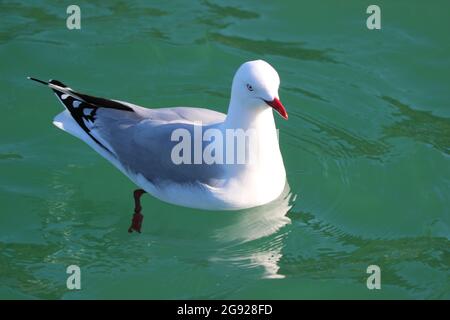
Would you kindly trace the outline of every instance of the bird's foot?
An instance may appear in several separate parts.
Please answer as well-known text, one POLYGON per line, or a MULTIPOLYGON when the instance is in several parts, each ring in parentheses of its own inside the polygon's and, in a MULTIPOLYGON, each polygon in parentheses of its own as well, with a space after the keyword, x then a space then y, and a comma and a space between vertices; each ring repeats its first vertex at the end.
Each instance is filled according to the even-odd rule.
POLYGON ((133 215, 131 225, 128 230, 129 234, 133 232, 133 230, 139 233, 141 233, 142 222, 144 217, 140 212, 135 212, 133 215))
POLYGON ((141 233, 142 222, 144 217, 141 213, 142 208, 140 202, 140 197, 146 192, 142 189, 138 189, 134 191, 135 208, 135 212, 133 215, 131 225, 128 230, 129 234, 133 232, 133 230, 139 233, 141 233))

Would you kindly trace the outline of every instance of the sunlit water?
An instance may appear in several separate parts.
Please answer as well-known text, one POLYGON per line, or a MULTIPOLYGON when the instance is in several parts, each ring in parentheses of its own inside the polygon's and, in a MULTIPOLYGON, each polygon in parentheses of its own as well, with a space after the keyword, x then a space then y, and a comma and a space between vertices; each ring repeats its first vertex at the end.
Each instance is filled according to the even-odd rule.
POLYGON ((290 298, 450 298, 449 208, 450 202, 450 55, 448 1, 377 1, 382 10, 382 31, 369 31, 366 27, 366 2, 356 1, 319 1, 271 3, 232 1, 169 2, 77 1, 82 10, 82 30, 70 31, 65 28, 66 6, 57 1, 41 3, 1 1, 0 6, 0 112, 0 298, 290 298), (50 91, 26 80, 26 75, 57 79, 87 93, 129 101, 149 107, 185 105, 208 107, 226 113, 232 76, 241 62, 261 57, 276 67, 282 79, 280 95, 290 115, 289 121, 276 118, 289 184, 281 198, 270 205, 240 212, 206 212, 169 205, 147 196, 143 198, 144 228, 142 235, 126 233, 133 209, 132 192, 135 185, 82 142, 51 126, 51 119, 62 109, 50 91), (66 287, 66 266, 78 264, 82 272, 82 290, 70 292, 66 287), (373 263, 381 267, 381 290, 366 289, 366 268, 373 263))

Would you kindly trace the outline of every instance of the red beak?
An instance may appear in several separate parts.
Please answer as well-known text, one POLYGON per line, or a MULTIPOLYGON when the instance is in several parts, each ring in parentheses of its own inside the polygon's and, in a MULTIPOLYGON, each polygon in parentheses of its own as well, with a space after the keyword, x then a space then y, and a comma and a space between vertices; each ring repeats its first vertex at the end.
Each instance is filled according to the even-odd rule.
POLYGON ((264 100, 267 104, 277 111, 283 118, 287 120, 288 119, 288 115, 285 108, 278 98, 275 98, 271 101, 264 100))

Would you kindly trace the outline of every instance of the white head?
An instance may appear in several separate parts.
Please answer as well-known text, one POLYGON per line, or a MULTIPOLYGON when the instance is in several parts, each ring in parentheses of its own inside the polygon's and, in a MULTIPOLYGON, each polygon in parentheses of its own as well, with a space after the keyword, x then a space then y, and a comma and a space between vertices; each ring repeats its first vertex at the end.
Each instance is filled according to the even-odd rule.
POLYGON ((287 119, 288 117, 286 110, 279 100, 278 90, 280 83, 280 79, 278 74, 272 66, 263 60, 256 60, 246 62, 239 67, 233 79, 231 97, 232 101, 234 98, 241 106, 251 108, 267 108, 271 107, 277 111, 283 118, 287 119))

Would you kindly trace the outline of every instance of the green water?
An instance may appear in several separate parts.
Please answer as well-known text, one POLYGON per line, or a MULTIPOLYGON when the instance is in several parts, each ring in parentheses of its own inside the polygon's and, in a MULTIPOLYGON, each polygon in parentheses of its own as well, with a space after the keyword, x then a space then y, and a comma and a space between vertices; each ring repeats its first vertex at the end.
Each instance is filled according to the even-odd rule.
POLYGON ((382 29, 370 31, 366 27, 368 1, 285 1, 281 3, 256 1, 109 2, 80 0, 82 29, 70 31, 66 28, 66 7, 73 2, 0 1, 0 298, 87 299, 104 298, 351 298, 450 299, 450 105, 450 1, 375 1, 382 9, 382 29), (232 76, 241 62, 262 57, 277 69, 281 78, 280 96, 289 113, 289 122, 276 117, 290 187, 281 199, 270 205, 242 212, 209 212, 171 206, 148 196, 143 198, 144 230, 141 235, 126 233, 133 209, 131 182, 84 143, 53 127, 50 120, 63 109, 49 90, 25 79, 27 75, 61 80, 72 87, 91 94, 119 99, 150 107, 185 105, 207 107, 226 112, 232 76), (80 265, 82 290, 69 291, 66 287, 66 267, 73 264, 80 265), (373 263, 381 267, 381 290, 366 289, 367 267, 373 263))

